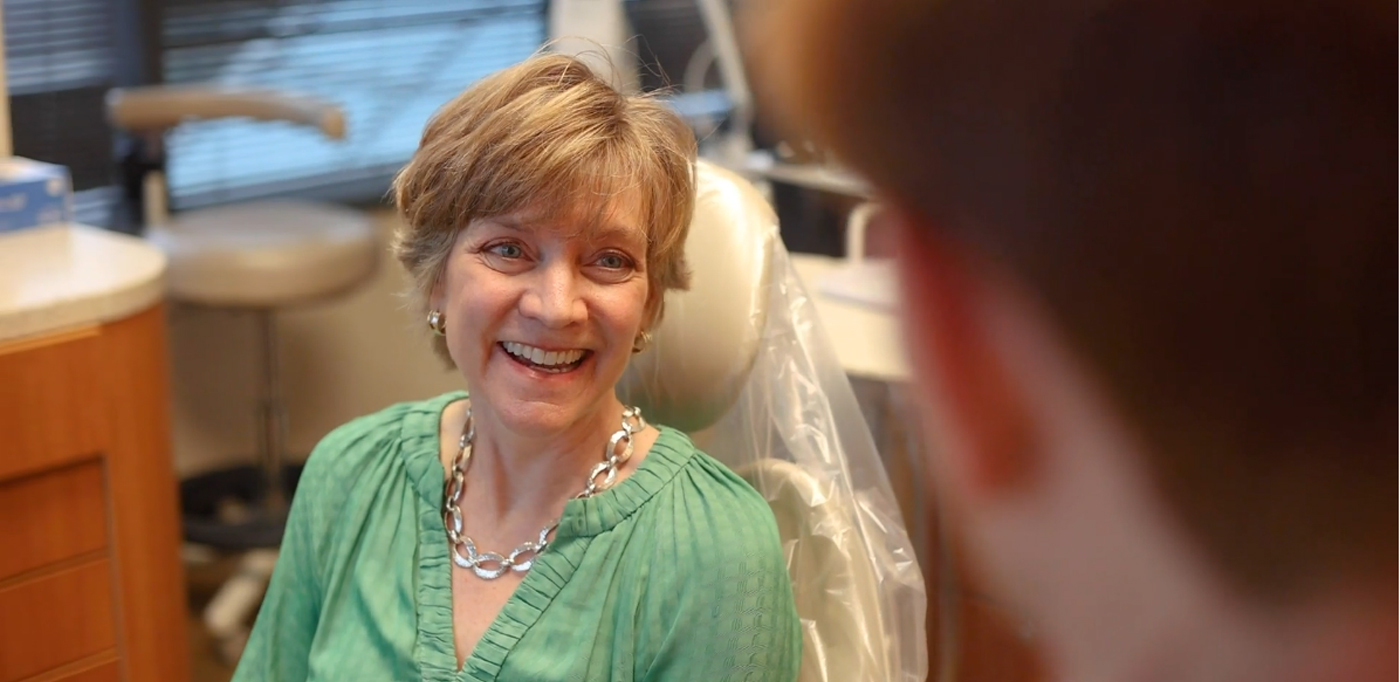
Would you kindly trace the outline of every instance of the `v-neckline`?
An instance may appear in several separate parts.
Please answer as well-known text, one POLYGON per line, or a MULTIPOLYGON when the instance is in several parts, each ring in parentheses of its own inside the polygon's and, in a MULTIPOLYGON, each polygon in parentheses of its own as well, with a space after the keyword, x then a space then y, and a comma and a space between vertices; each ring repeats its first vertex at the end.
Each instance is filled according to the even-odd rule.
MULTIPOLYGON (((435 658, 445 653, 447 676, 443 679, 454 681, 483 681, 496 679, 506 656, 541 615, 573 570, 573 566, 565 565, 562 574, 554 564, 555 552, 545 552, 536 557, 531 569, 511 593, 458 666, 457 659, 453 580, 456 568, 451 559, 444 522, 439 508, 434 509, 434 523, 420 533, 419 546, 421 556, 419 578, 419 642, 437 642, 445 640, 445 647, 426 647, 423 653, 433 652, 435 658), (559 580, 536 586, 547 573, 558 573, 559 580), (424 608, 425 604, 436 602, 445 597, 446 608, 424 608), (426 599, 425 591, 430 591, 436 599, 426 599)), ((442 465, 440 453, 441 420, 451 406, 469 398, 466 392, 451 393, 434 411, 434 437, 433 459, 437 466, 440 490, 446 484, 446 471, 442 465)), ((429 680, 428 661, 420 658, 424 663, 424 681, 429 680)), ((441 671, 443 660, 433 667, 441 671)), ((562 540, 556 532, 555 542, 562 540)))
MULTIPOLYGON (((495 680, 507 655, 530 628, 557 594, 564 581, 550 589, 535 585, 529 586, 530 594, 543 599, 538 608, 531 608, 519 614, 520 608, 512 608, 514 602, 522 597, 522 591, 538 575, 537 571, 551 563, 546 556, 547 552, 538 556, 531 569, 514 589, 473 645, 471 650, 457 668, 456 629, 452 580, 457 567, 449 560, 446 567, 446 590, 449 604, 446 628, 454 680, 495 680), (500 656, 487 657, 482 645, 498 648, 500 656), (481 676, 475 673, 488 671, 489 675, 481 676)), ((439 543, 445 549, 447 544, 445 532, 439 543)), ((566 572, 571 575, 573 566, 566 572)))
POLYGON ((592 498, 571 500, 566 504, 551 548, 537 557, 530 571, 512 592, 458 668, 452 590, 453 565, 440 506, 446 477, 440 455, 441 419, 448 406, 467 397, 465 391, 456 391, 426 402, 425 407, 404 424, 405 455, 420 498, 418 517, 419 549, 417 583, 418 640, 414 651, 424 682, 484 682, 496 679, 509 653, 536 622, 572 576, 593 536, 614 527, 672 479, 694 452, 684 434, 658 424, 659 434, 635 472, 612 488, 592 498))

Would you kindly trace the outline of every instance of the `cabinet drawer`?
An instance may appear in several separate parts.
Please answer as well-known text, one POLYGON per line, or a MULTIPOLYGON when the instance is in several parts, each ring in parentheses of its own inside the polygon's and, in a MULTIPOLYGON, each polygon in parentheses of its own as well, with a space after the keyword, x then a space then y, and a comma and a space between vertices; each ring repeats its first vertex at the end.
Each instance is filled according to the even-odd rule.
POLYGON ((105 656, 99 656, 97 660, 110 659, 98 664, 80 663, 68 668, 52 671, 30 679, 24 682, 121 682, 120 663, 114 659, 115 651, 105 656))
POLYGON ((0 345, 0 434, 4 434, 4 442, 0 446, 0 480, 98 453, 102 449, 106 426, 103 408, 105 397, 98 372, 101 349, 99 333, 95 328, 42 338, 0 345))
POLYGON ((106 494, 102 464, 96 459, 53 470, 0 482, 0 546, 6 549, 0 553, 0 581, 43 566, 103 549, 107 546, 106 494))
POLYGON ((106 664, 76 673, 70 676, 60 678, 54 682, 119 682, 120 678, 119 665, 115 660, 106 664))
POLYGON ((115 632, 109 564, 107 560, 98 560, 0 589, 0 682, 14 682, 115 647, 115 632))

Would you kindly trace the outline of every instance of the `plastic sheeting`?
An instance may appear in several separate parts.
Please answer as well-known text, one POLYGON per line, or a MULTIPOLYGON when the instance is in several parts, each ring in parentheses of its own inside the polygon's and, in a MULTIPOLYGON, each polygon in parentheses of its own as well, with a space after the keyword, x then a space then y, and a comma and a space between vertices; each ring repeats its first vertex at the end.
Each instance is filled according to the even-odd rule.
MULTIPOLYGON (((927 678, 926 591, 913 547, 873 439, 848 380, 819 325, 816 309, 792 268, 770 211, 748 213, 740 220, 764 220, 753 231, 765 256, 744 267, 764 271, 754 282, 760 289, 747 316, 750 336, 758 344, 746 377, 739 372, 736 397, 728 386, 719 392, 730 405, 709 427, 693 435, 698 445, 751 482, 769 501, 778 522, 804 632, 801 682, 897 681, 922 682, 927 678)), ((668 361, 643 362, 620 387, 621 399, 670 424, 647 406, 658 405, 664 414, 679 392, 666 381, 686 359, 706 354, 699 347, 694 355, 671 353, 668 361)), ((715 188, 712 172, 701 167, 697 182, 702 206, 715 188)), ((677 324, 668 306, 668 325, 703 327, 694 320, 677 324)), ((743 308, 748 301, 730 299, 731 308, 743 308)), ((715 335, 711 342, 725 344, 728 336, 715 335)), ((660 333, 657 345, 675 341, 660 333)), ((730 279, 748 276, 742 266, 730 279)), ((690 258, 699 276, 703 265, 690 258)), ((687 256, 695 247, 693 233, 687 256)))

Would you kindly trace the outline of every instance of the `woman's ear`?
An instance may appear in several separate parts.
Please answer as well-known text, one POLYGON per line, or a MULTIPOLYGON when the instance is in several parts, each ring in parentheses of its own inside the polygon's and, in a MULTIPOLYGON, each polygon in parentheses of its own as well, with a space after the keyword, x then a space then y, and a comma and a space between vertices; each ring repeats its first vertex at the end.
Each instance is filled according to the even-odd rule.
POLYGON ((937 471, 950 479, 943 482, 973 500, 999 496, 1020 486, 1034 472, 1033 425, 1024 395, 991 341, 985 306, 994 304, 987 288, 990 281, 965 247, 941 236, 936 228, 897 208, 891 208, 879 219, 896 233, 905 342, 915 373, 914 381, 924 400, 926 425, 935 432, 927 434, 936 447, 937 471))
POLYGON ((428 310, 441 310, 445 300, 444 287, 441 275, 436 281, 429 291, 426 301, 428 310))

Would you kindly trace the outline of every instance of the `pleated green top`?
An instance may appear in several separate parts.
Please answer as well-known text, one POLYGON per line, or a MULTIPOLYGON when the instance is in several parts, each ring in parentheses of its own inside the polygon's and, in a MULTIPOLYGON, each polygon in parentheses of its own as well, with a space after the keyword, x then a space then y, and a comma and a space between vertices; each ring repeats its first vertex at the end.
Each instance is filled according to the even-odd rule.
POLYGON ((727 468, 695 448, 686 435, 666 427, 632 475, 601 495, 567 503, 555 538, 485 632, 461 670, 457 670, 453 641, 449 550, 440 508, 445 475, 439 459, 439 420, 446 405, 466 396, 459 391, 421 402, 396 405, 337 428, 316 447, 301 477, 276 570, 234 681, 295 681, 600 680, 791 681, 797 676, 802 638, 774 519, 762 497, 727 468))

